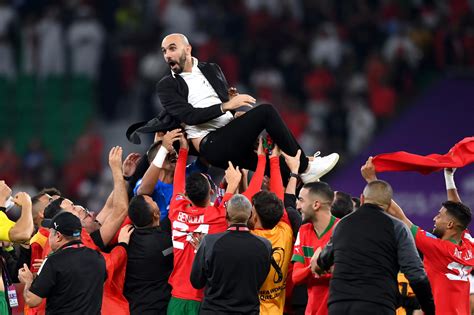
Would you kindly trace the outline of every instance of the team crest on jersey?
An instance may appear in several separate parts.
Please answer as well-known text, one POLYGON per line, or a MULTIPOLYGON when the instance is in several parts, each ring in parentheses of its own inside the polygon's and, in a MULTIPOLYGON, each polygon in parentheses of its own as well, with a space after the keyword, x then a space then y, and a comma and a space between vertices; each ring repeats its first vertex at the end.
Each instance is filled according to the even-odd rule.
POLYGON ((185 200, 186 199, 185 196, 184 196, 180 194, 176 196, 175 199, 177 201, 181 200, 185 200))

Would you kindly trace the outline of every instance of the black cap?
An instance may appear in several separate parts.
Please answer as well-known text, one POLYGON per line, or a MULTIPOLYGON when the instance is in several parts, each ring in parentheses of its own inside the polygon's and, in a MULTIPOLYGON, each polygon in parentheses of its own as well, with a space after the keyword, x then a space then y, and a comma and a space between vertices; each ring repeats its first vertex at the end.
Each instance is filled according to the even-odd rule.
POLYGON ((78 217, 77 217, 71 213, 63 211, 59 213, 53 218, 48 222, 43 221, 43 224, 47 223, 48 226, 42 225, 48 228, 52 228, 57 231, 67 236, 78 237, 81 235, 82 226, 80 221, 78 217))

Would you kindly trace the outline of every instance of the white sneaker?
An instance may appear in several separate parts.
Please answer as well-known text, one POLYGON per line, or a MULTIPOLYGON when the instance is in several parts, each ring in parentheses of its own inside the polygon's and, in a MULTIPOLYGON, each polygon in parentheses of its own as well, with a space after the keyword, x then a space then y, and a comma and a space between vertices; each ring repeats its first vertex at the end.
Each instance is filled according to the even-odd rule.
POLYGON ((339 159, 339 154, 333 153, 327 156, 321 157, 319 156, 320 152, 319 151, 314 155, 314 159, 311 161, 309 161, 309 167, 307 172, 300 174, 301 179, 305 184, 307 183, 319 181, 319 179, 330 171, 337 163, 339 159))

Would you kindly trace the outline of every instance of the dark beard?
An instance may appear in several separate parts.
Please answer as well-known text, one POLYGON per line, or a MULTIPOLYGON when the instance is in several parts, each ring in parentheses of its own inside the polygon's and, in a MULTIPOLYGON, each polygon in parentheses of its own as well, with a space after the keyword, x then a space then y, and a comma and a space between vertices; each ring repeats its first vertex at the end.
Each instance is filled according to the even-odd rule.
POLYGON ((442 235, 441 231, 437 230, 439 229, 433 228, 432 233, 433 235, 440 239, 441 239, 443 235, 442 235))
POLYGON ((183 52, 179 59, 177 63, 178 65, 178 66, 175 71, 174 69, 173 71, 175 74, 179 74, 183 72, 185 66, 186 60, 186 56, 184 50, 183 51, 183 52))

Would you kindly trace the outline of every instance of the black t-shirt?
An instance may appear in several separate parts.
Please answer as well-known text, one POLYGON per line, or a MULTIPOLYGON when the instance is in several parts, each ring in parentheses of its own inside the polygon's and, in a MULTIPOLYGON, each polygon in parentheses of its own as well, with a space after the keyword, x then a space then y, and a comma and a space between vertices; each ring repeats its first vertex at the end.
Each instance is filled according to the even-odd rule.
POLYGON ((48 257, 41 268, 37 278, 33 281, 30 291, 40 297, 47 299, 46 306, 46 314, 100 314, 101 310, 104 282, 106 279, 106 267, 104 258, 100 253, 75 242, 71 242, 58 251, 48 257))
POLYGON ((173 252, 171 236, 169 232, 162 231, 161 227, 151 227, 153 228, 135 229, 131 237, 128 248, 128 257, 126 275, 124 290, 124 294, 129 302, 131 314, 165 314, 167 306, 171 296, 171 288, 168 283, 168 279, 173 269, 173 252))

